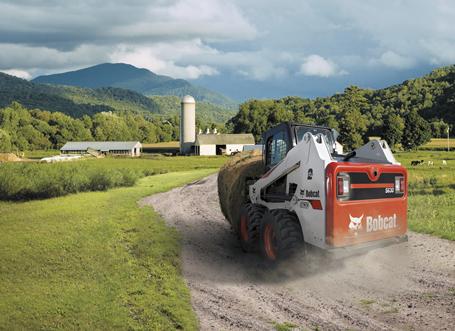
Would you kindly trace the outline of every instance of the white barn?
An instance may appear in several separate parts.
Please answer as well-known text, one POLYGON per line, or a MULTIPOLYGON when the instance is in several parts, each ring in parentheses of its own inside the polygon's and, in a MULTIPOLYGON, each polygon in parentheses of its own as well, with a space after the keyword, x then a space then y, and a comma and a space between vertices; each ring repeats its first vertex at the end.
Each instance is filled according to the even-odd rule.
POLYGON ((195 154, 198 155, 231 155, 237 152, 242 152, 244 146, 250 146, 255 144, 254 136, 251 134, 200 134, 196 136, 195 150, 195 154))
POLYGON ((111 141, 99 142, 87 141, 85 142, 68 142, 59 150, 63 154, 87 154, 91 151, 95 151, 101 154, 118 155, 127 155, 133 157, 137 157, 141 155, 142 145, 139 141, 111 141))

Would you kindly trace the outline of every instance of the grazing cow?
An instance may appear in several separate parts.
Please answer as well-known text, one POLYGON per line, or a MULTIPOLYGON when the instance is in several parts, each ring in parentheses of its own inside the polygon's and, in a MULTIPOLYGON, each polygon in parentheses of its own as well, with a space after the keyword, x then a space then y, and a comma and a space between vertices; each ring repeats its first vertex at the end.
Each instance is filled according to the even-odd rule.
POLYGON ((447 161, 446 160, 442 160, 442 165, 447 165, 447 161))
POLYGON ((424 163, 424 160, 412 160, 411 162, 411 166, 416 166, 424 163))
POLYGON ((432 161, 428 161, 428 166, 433 166, 434 164, 434 162, 432 161))

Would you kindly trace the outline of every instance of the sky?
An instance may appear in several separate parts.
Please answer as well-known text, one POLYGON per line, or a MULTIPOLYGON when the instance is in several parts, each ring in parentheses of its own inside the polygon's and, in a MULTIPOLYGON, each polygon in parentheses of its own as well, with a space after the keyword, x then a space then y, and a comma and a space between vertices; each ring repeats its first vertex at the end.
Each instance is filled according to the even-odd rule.
POLYGON ((381 1, 359 0, 285 0, 275 1, 253 0, 132 0, 128 1, 88 0, 71 1, 51 0, 0 0, 0 71, 28 79, 41 75, 78 69, 105 62, 122 62, 148 69, 156 73, 186 79, 195 84, 215 90, 240 101, 251 98, 276 98, 289 95, 312 97, 324 96, 343 91, 348 85, 356 85, 366 88, 381 88, 428 73, 434 68, 455 63, 455 0, 385 0, 381 1))

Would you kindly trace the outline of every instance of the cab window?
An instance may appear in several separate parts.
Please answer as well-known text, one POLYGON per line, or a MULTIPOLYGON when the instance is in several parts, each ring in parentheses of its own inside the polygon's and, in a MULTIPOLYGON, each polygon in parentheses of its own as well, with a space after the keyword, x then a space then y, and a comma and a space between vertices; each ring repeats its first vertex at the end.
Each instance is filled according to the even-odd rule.
POLYGON ((280 162, 286 155, 288 148, 288 142, 287 135, 285 131, 280 131, 275 134, 267 139, 267 160, 266 164, 269 166, 273 166, 280 162))

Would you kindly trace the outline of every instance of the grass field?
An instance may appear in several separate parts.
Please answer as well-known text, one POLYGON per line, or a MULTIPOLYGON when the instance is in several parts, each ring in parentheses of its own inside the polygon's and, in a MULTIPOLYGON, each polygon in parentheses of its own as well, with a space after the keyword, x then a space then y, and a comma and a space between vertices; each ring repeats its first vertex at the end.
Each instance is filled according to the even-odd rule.
MULTIPOLYGON (((448 143, 446 138, 432 138, 430 142, 420 147, 419 149, 424 150, 442 150, 447 151, 448 143)), ((455 143, 454 139, 451 138, 449 141, 449 146, 450 150, 454 150, 455 148, 455 143)))
POLYGON ((149 144, 143 144, 143 147, 146 148, 179 148, 179 146, 180 146, 178 141, 172 141, 168 142, 165 142, 149 144))
POLYGON ((181 329, 197 329, 197 322, 191 308, 189 294, 181 276, 179 252, 180 247, 178 233, 169 227, 149 208, 139 208, 136 203, 141 197, 173 188, 205 176, 217 169, 198 169, 143 178, 135 187, 115 189, 105 192, 92 192, 45 200, 20 203, 0 202, 0 329, 9 330, 28 329, 39 330, 74 330, 153 329, 160 330, 181 329))
MULTIPOLYGON (((128 169, 146 174, 165 172, 169 173, 142 178, 134 186, 112 189, 105 192, 90 192, 74 194, 52 199, 23 202, 0 202, 0 329, 10 330, 21 329, 70 330, 77 329, 154 329, 158 330, 179 329, 197 329, 197 322, 191 308, 189 294, 181 276, 180 265, 180 242, 177 232, 167 226, 151 208, 139 208, 136 203, 141 197, 167 190, 213 173, 227 159, 218 157, 157 157, 149 159, 105 159, 81 162, 87 165, 93 163, 100 171, 128 169)), ((399 153, 395 156, 409 169, 409 229, 455 240, 455 152, 418 151, 413 153, 399 153), (411 167, 411 160, 433 160, 434 166, 423 165, 411 167), (446 160, 448 165, 442 166, 442 160, 446 160)), ((56 165, 38 164, 49 169, 56 165)))
POLYGON ((146 176, 168 172, 204 168, 213 168, 221 166, 226 158, 214 157, 176 157, 170 158, 157 155, 147 159, 116 158, 90 159, 72 162, 51 164, 31 162, 20 162, 0 164, 0 200, 23 200, 47 198, 61 196, 72 193, 91 191, 106 190, 113 187, 132 186, 138 179, 146 176))
POLYGON ((58 155, 60 154, 60 151, 58 150, 37 150, 35 151, 28 151, 24 152, 24 157, 30 159, 40 159, 46 157, 58 155))
POLYGON ((408 225, 411 230, 435 235, 446 239, 455 240, 455 152, 420 151, 411 153, 397 153, 396 157, 408 169, 409 179, 408 220, 408 225), (411 160, 425 160, 425 165, 411 166, 411 160), (433 161, 434 165, 429 167, 427 161, 433 161), (442 160, 446 160, 447 166, 442 165, 442 160))

